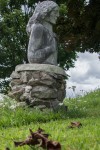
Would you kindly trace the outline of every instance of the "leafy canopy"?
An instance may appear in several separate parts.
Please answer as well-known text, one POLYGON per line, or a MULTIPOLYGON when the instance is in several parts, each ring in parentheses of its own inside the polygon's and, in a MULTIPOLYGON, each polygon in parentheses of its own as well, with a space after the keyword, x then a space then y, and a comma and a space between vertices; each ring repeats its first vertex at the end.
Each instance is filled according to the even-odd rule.
MULTIPOLYGON (((90 0, 87 4, 86 0, 56 0, 60 7, 60 16, 53 30, 57 33, 59 42, 58 49, 58 60, 59 66, 64 67, 62 68, 68 69, 74 66, 74 61, 75 61, 77 57, 76 52, 83 52, 87 51, 92 52, 100 52, 100 1, 98 0, 90 0)), ((11 72, 14 70, 16 65, 29 62, 27 60, 27 54, 28 40, 29 38, 26 33, 26 25, 28 21, 34 10, 35 4, 39 1, 37 0, 0 0, 0 78, 6 79, 5 78, 10 76, 11 72)))

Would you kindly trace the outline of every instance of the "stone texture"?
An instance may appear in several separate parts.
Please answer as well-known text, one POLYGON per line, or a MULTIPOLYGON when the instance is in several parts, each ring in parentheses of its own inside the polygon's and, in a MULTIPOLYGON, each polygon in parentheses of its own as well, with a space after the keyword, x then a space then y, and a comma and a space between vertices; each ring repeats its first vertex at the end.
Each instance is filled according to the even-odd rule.
POLYGON ((31 72, 24 71, 20 73, 21 78, 20 79, 23 83, 27 83, 31 78, 31 72))
POLYGON ((11 86, 11 83, 10 86, 12 90, 14 93, 14 91, 18 91, 22 89, 23 89, 24 92, 26 85, 25 84, 19 85, 17 85, 11 86))
POLYGON ((20 76, 17 72, 13 71, 10 77, 14 79, 19 79, 20 77, 20 76))
POLYGON ((29 63, 49 64, 56 65, 57 65, 57 42, 55 34, 53 32, 53 24, 55 24, 58 16, 59 16, 59 8, 57 4, 55 2, 51 1, 44 1, 39 3, 38 3, 31 18, 30 18, 28 23, 27 26, 27 31, 29 35, 28 53, 28 59, 29 63))
POLYGON ((9 96, 13 97, 18 101, 24 101, 25 103, 34 107, 38 107, 42 109, 47 107, 55 109, 59 104, 60 100, 62 102, 64 98, 66 93, 65 92, 66 87, 65 84, 65 80, 67 76, 64 70, 61 68, 57 66, 57 41, 55 33, 53 33, 53 24, 55 24, 57 19, 59 15, 59 7, 55 2, 51 1, 45 1, 38 3, 37 6, 36 5, 34 12, 27 25, 27 31, 29 35, 28 53, 28 60, 30 64, 24 64, 16 66, 15 70, 12 74, 11 76, 12 80, 10 84, 11 90, 9 94, 9 96))
POLYGON ((23 82, 19 79, 13 79, 10 83, 11 88, 12 87, 16 85, 21 85, 22 83, 23 82))
POLYGON ((8 96, 17 100, 17 101, 21 101, 20 98, 20 97, 23 93, 23 89, 20 89, 20 90, 13 92, 9 92, 8 96))
POLYGON ((65 77, 67 77, 67 75, 64 70, 60 67, 54 65, 44 64, 24 64, 16 66, 16 70, 15 68, 16 72, 27 71, 38 71, 49 72, 50 74, 55 73, 53 75, 58 78, 56 74, 61 75, 65 77))
POLYGON ((57 98, 57 90, 56 89, 52 89, 48 87, 44 86, 36 86, 32 89, 31 93, 31 96, 34 97, 36 97, 42 99, 47 99, 52 98, 50 99, 54 98, 57 98))
POLYGON ((65 78, 66 80, 66 75, 63 69, 59 67, 51 65, 37 64, 26 64, 22 65, 18 65, 15 70, 15 73, 13 72, 15 75, 16 73, 19 78, 12 78, 12 80, 10 84, 11 88, 11 92, 8 94, 13 98, 14 98, 19 102, 24 102, 30 106, 33 107, 44 106, 48 108, 57 108, 60 102, 62 102, 66 95, 66 85, 65 78), (46 70, 47 68, 47 72, 46 70))

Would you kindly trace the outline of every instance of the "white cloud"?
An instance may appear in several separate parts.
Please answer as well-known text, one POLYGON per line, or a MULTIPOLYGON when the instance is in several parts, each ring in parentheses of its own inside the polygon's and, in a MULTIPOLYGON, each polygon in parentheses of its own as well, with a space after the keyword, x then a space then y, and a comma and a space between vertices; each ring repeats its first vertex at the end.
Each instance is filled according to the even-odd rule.
POLYGON ((67 82, 67 94, 68 98, 69 96, 71 97, 82 93, 82 91, 89 92, 87 91, 93 90, 100 87, 100 60, 98 58, 98 54, 94 53, 90 54, 92 53, 84 52, 86 53, 80 53, 78 54, 79 58, 78 59, 75 63, 75 68, 72 68, 66 73, 70 75, 70 77, 68 81, 67 82), (73 87, 71 86, 76 86, 75 94, 71 89, 68 89, 68 87, 73 87))

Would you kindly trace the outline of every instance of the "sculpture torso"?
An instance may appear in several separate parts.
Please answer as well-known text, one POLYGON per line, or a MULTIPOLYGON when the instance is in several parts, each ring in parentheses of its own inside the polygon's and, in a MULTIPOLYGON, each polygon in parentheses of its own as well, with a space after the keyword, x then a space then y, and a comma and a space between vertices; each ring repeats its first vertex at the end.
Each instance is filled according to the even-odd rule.
POLYGON ((48 64, 57 65, 57 44, 55 36, 53 32, 52 26, 56 23, 57 18, 59 15, 59 7, 55 2, 51 1, 42 1, 44 2, 39 2, 36 7, 32 16, 29 20, 28 24, 27 25, 27 31, 30 35, 28 47, 28 59, 29 63, 35 63, 48 64))
POLYGON ((55 36, 53 32, 48 29, 43 25, 39 23, 34 23, 31 27, 31 32, 29 41, 28 50, 28 57, 29 63, 39 63, 50 64, 57 65, 57 46, 55 36))

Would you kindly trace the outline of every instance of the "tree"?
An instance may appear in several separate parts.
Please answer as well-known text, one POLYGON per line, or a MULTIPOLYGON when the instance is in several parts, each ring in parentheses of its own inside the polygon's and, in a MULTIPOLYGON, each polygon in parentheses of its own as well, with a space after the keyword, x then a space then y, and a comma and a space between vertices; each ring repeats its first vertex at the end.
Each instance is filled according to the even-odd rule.
MULTIPOLYGON (((28 21, 29 15, 31 15, 33 11, 34 8, 33 1, 31 0, 27 3, 27 1, 21 0, 0 0, 0 78, 6 79, 5 78, 10 76, 11 72, 15 69, 15 66, 22 63, 27 62, 27 49, 28 39, 25 29, 26 31, 26 24, 28 21)), ((3 85, 7 85, 9 83, 5 81, 2 81, 0 85, 3 87, 3 85)))
POLYGON ((66 51, 71 51, 73 50, 83 52, 87 51, 92 52, 100 52, 100 0, 89 0, 89 2, 86 2, 86 0, 69 0, 63 5, 64 15, 61 15, 58 22, 58 27, 61 29, 58 29, 58 33, 60 31, 59 35, 60 37, 60 41, 61 43, 65 43, 65 47, 66 51), (67 47, 66 45, 67 43, 67 47))
POLYGON ((26 31, 26 24, 28 20, 30 13, 31 13, 34 6, 31 3, 31 0, 30 3, 28 5, 29 7, 27 8, 26 2, 23 1, 25 0, 4 0, 6 1, 0 0, 0 12, 1 16, 0 23, 0 44, 0 77, 2 78, 9 77, 11 73, 14 69, 16 65, 25 62, 27 62, 27 49, 28 39, 25 29, 26 31), (31 8, 30 6, 31 5, 31 8))
MULTIPOLYGON (((75 57, 76 59, 76 53, 73 52, 83 52, 87 51, 93 53, 93 52, 97 52, 99 54, 98 58, 100 59, 100 0, 89 0, 89 2, 88 2, 85 0, 66 0, 68 1, 63 0, 63 1, 60 0, 56 2, 58 2, 61 4, 60 7, 60 16, 56 26, 56 32, 59 37, 60 45, 63 45, 62 51, 61 51, 59 59, 61 67, 62 66, 66 66, 64 67, 68 68, 68 61, 69 61, 75 57)), ((72 64, 73 61, 72 60, 70 64, 72 64)))
MULTIPOLYGON (((77 57, 76 52, 83 52, 87 51, 92 52, 99 52, 100 46, 100 4, 99 0, 91 0, 87 4, 85 0, 56 0, 56 1, 60 6, 60 16, 54 29, 58 36, 59 41, 58 54, 58 62, 60 66, 66 69, 70 69, 69 68, 74 66, 74 61, 75 61, 77 57)), ((38 0, 5 0, 0 0, 0 78, 5 78, 10 76, 11 72, 15 69, 16 65, 23 63, 27 63, 27 55, 28 37, 26 33, 26 25, 30 16, 31 16, 34 10, 34 6, 37 1, 38 3, 38 0)))

